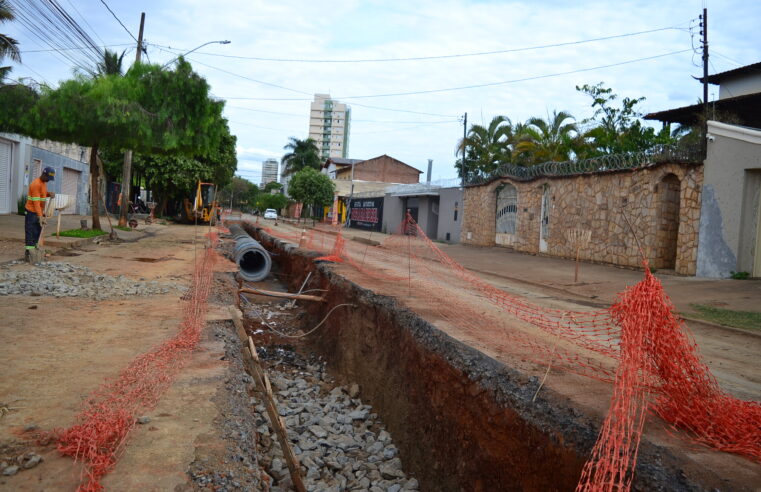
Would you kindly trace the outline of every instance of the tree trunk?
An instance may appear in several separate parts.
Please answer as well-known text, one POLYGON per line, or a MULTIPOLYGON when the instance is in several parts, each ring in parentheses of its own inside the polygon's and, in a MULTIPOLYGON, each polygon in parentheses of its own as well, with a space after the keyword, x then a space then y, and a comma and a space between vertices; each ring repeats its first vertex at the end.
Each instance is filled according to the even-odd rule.
POLYGON ((124 227, 127 225, 127 220, 129 212, 129 204, 131 193, 131 174, 132 154, 132 150, 126 150, 124 154, 122 184, 122 198, 119 219, 119 226, 124 227))
POLYGON ((97 160, 98 144, 96 143, 91 147, 90 162, 91 186, 91 198, 92 220, 92 229, 100 229, 99 205, 100 201, 100 189, 98 181, 99 171, 97 160))

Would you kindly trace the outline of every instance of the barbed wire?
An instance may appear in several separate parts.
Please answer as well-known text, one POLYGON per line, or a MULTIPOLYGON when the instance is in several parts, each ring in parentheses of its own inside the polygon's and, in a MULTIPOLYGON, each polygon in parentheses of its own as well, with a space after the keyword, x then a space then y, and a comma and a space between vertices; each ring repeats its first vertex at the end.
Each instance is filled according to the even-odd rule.
POLYGON ((639 168, 666 162, 681 163, 702 163, 702 154, 699 146, 689 146, 674 144, 668 145, 658 145, 644 151, 631 153, 611 154, 587 159, 557 162, 549 162, 528 166, 521 166, 509 163, 504 164, 493 172, 468 177, 465 182, 468 185, 477 185, 491 181, 497 178, 505 177, 520 181, 528 181, 542 177, 555 177, 597 173, 639 168))

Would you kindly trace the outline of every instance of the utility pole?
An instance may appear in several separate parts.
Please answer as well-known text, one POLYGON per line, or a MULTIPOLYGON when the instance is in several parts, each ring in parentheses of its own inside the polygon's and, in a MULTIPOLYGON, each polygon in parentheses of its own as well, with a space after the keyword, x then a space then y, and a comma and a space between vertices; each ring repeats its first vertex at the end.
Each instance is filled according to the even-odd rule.
POLYGON ((707 33, 708 29, 707 16, 707 8, 704 8, 701 18, 701 33, 703 37, 702 41, 703 47, 702 53, 703 69, 703 109, 704 123, 703 127, 704 132, 702 140, 702 146, 703 158, 707 158, 707 137, 708 129, 707 125, 709 116, 708 113, 709 108, 708 101, 708 66, 709 58, 707 33))
MULTIPOLYGON (((131 180, 132 150, 126 150, 124 156, 122 183, 122 197, 119 221, 119 226, 123 227, 127 225, 127 220, 129 208, 130 188, 131 180)), ((139 63, 141 59, 143 34, 144 30, 145 13, 143 12, 141 15, 135 63, 139 63)))
POLYGON ((463 119, 463 133, 462 156, 461 166, 462 176, 462 183, 464 187, 466 178, 466 144, 467 122, 467 112, 465 112, 463 119))

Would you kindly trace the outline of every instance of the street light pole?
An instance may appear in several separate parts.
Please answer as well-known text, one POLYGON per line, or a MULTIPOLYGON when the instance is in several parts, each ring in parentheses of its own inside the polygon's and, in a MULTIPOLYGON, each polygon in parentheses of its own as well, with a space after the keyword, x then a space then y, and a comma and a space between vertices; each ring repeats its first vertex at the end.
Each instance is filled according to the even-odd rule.
POLYGON ((200 45, 199 46, 176 57, 171 60, 162 66, 162 70, 168 66, 175 61, 181 57, 187 56, 189 54, 207 45, 212 44, 229 44, 232 42, 228 40, 220 40, 216 41, 210 41, 200 45))

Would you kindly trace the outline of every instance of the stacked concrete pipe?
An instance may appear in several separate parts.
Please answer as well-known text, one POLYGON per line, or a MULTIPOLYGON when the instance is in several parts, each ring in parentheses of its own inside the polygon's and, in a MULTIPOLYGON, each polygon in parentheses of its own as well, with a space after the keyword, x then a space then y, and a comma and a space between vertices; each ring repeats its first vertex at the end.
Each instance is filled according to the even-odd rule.
POLYGON ((235 246, 233 252, 233 259, 239 267, 239 273, 244 280, 254 282, 264 280, 269 274, 272 264, 271 258, 267 250, 257 241, 251 237, 238 225, 231 225, 229 228, 231 234, 235 240, 235 246))

